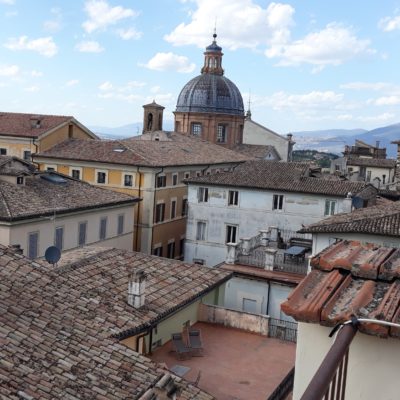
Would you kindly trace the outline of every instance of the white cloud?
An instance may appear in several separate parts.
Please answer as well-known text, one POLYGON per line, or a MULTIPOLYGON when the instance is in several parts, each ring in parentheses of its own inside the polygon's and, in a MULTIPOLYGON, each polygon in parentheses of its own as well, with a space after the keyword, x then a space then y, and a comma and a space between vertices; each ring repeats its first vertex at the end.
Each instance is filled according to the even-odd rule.
POLYGON ((85 10, 88 15, 89 19, 82 24, 82 25, 86 32, 91 33, 97 30, 104 30, 109 26, 115 24, 121 20, 124 19, 137 16, 138 14, 135 10, 127 8, 120 6, 111 7, 105 0, 88 0, 85 5, 85 10))
POLYGON ((68 81, 65 83, 66 84, 64 85, 69 87, 77 85, 79 82, 79 80, 75 79, 73 79, 68 81))
POLYGON ((16 65, 0 65, 0 76, 9 77, 14 77, 18 75, 20 71, 20 68, 16 65))
POLYGON ((32 70, 31 72, 31 76, 34 77, 39 77, 43 76, 43 73, 39 71, 35 70, 32 70))
POLYGON ((79 51, 80 52, 95 53, 99 53, 104 51, 104 48, 96 41, 82 41, 75 46, 75 49, 79 51))
POLYGON ((295 11, 293 7, 288 4, 270 2, 267 8, 263 8, 251 0, 193 0, 196 9, 190 12, 191 22, 187 24, 181 22, 170 34, 165 35, 164 39, 176 46, 192 44, 203 47, 210 42, 214 21, 210 16, 218 16, 217 23, 217 32, 223 40, 223 46, 231 49, 244 48, 255 48, 261 45, 269 45, 288 41, 290 37, 290 27, 293 23, 292 17, 295 11))
POLYGON ((51 14, 53 15, 53 19, 45 21, 43 25, 45 30, 51 32, 56 32, 60 30, 62 26, 62 14, 60 9, 56 7, 51 9, 51 14))
POLYGON ((161 89, 160 86, 153 86, 150 90, 151 93, 158 93, 160 90, 161 89))
POLYGON ((15 0, 0 0, 0 4, 4 4, 11 5, 15 4, 15 0))
POLYGON ((381 19, 378 24, 379 28, 385 32, 388 32, 400 29, 400 15, 396 15, 398 16, 390 17, 388 16, 381 19))
POLYGON ((29 40, 27 36, 22 36, 18 38, 10 38, 4 46, 9 49, 14 51, 19 50, 29 50, 37 52, 42 55, 48 57, 53 57, 58 52, 58 48, 51 36, 30 40, 29 40))
POLYGON ((39 91, 40 88, 37 86, 29 86, 31 87, 26 87, 24 90, 28 92, 35 92, 39 91))
POLYGON ((374 101, 375 105, 382 106, 388 106, 399 105, 400 103, 400 96, 393 95, 391 96, 384 96, 379 98, 374 101))
POLYGON ((275 58, 279 59, 278 66, 295 66, 305 63, 319 66, 320 69, 328 65, 332 65, 337 66, 347 61, 360 56, 371 55, 376 53, 375 49, 370 48, 370 41, 366 39, 358 39, 355 35, 351 28, 335 23, 331 23, 321 30, 307 35, 302 39, 286 43, 273 45, 264 52, 268 58, 275 58))
POLYGON ((119 36, 124 40, 128 40, 132 39, 136 40, 141 38, 142 36, 142 32, 139 32, 134 29, 136 28, 130 28, 126 29, 119 29, 116 31, 119 36))
POLYGON ((395 115, 391 113, 385 113, 381 114, 373 116, 362 116, 355 118, 358 120, 364 122, 385 122, 391 120, 395 117, 395 115))
POLYGON ((339 87, 343 89, 362 90, 366 90, 379 91, 387 89, 393 86, 388 83, 384 82, 350 82, 348 83, 339 85, 341 86, 339 87))
POLYGON ((192 72, 195 68, 195 64, 190 62, 186 56, 180 56, 175 54, 171 52, 165 53, 159 52, 145 64, 140 64, 140 65, 152 70, 163 71, 176 71, 182 73, 188 73, 192 72))
POLYGON ((102 91, 109 91, 113 89, 113 85, 108 81, 105 82, 100 85, 99 84, 99 89, 102 91))

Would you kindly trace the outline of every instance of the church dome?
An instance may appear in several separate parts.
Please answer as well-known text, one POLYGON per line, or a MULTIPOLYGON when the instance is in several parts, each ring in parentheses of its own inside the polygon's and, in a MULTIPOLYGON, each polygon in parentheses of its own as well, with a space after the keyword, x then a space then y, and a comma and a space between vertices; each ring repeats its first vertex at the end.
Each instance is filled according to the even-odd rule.
POLYGON ((206 48, 204 64, 200 75, 189 81, 183 88, 178 98, 176 112, 218 113, 243 116, 244 112, 243 100, 240 92, 236 85, 227 78, 223 76, 224 71, 222 68, 222 48, 216 44, 216 34, 213 34, 214 39, 212 43, 206 48))

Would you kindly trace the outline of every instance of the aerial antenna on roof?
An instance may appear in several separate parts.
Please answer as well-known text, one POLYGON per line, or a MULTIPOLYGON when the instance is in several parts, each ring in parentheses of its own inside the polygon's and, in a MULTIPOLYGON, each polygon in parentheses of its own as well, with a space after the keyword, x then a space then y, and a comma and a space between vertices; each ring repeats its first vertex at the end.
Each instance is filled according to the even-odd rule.
POLYGON ((215 17, 214 32, 213 36, 214 40, 215 41, 217 37, 216 28, 217 30, 217 17, 215 17))
POLYGON ((249 94, 248 105, 248 109, 246 113, 246 117, 250 119, 251 117, 251 89, 249 89, 249 94))
POLYGON ((47 248, 45 252, 45 258, 48 263, 53 265, 54 266, 60 260, 61 256, 61 252, 59 248, 55 246, 51 246, 47 248))

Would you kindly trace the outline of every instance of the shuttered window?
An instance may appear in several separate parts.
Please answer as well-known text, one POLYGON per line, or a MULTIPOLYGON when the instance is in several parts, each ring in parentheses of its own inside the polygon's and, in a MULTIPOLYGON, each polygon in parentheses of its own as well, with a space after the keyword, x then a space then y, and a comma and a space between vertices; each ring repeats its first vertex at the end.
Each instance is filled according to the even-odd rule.
POLYGON ((124 228, 124 215, 122 214, 120 215, 118 215, 118 219, 117 234, 119 235, 123 234, 124 228))
POLYGON ((107 217, 102 217, 100 220, 99 238, 100 240, 104 240, 106 238, 107 222, 107 217))
POLYGON ((86 243, 86 236, 87 226, 87 222, 81 222, 80 224, 79 222, 78 237, 78 245, 80 246, 84 246, 86 243))
POLYGON ((59 250, 62 250, 63 248, 63 240, 64 228, 62 227, 56 227, 55 231, 54 244, 59 250))
POLYGON ((34 259, 38 257, 38 246, 39 236, 39 232, 32 232, 28 234, 28 256, 30 259, 34 259))

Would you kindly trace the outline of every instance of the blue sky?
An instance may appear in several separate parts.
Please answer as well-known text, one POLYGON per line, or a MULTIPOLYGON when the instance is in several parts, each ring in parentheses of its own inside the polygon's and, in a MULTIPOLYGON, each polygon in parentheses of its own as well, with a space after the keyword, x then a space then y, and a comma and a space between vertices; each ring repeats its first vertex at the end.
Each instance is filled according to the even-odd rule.
POLYGON ((254 120, 282 134, 293 131, 335 128, 373 128, 400 122, 400 0, 364 1, 302 1, 274 2, 255 0, 77 0, 70 1, 39 0, 0 0, 0 111, 8 111, 73 115, 84 124, 116 127, 142 120, 142 105, 154 100, 166 107, 165 119, 172 120, 177 97, 184 84, 199 73, 203 60, 203 48, 211 42, 215 21, 217 26, 218 42, 223 48, 225 73, 241 90, 246 106, 251 92, 251 108, 254 120))

